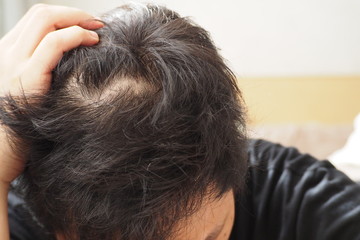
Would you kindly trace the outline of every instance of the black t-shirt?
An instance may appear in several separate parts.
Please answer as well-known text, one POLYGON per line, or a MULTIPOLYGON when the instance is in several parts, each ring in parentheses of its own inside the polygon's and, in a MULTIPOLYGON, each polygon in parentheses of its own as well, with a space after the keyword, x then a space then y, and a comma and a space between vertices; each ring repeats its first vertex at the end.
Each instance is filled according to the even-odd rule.
MULTIPOLYGON (((327 161, 318 161, 309 155, 301 154, 294 148, 288 148, 261 140, 250 141, 248 154, 250 164, 246 190, 236 197, 236 206, 235 221, 230 240, 360 240, 360 185, 353 182, 345 175, 336 169, 327 161)), ((43 230, 30 215, 22 200, 10 192, 9 197, 9 219, 11 236, 11 240, 41 240, 47 238, 43 230)))
POLYGON ((360 185, 353 182, 344 174, 336 169, 327 161, 318 161, 309 155, 301 154, 294 148, 285 148, 279 145, 259 140, 250 142, 249 154, 250 167, 246 192, 237 198, 235 220, 230 240, 360 240, 360 185))

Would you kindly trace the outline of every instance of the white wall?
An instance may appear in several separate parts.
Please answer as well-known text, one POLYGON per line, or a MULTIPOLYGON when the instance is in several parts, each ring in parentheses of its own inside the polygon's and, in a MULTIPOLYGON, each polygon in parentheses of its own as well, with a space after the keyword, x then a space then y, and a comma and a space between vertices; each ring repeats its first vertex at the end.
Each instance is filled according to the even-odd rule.
MULTIPOLYGON (((360 0, 221 0, 156 0, 155 2, 164 4, 185 16, 192 16, 194 20, 210 31, 217 46, 221 48, 223 54, 237 74, 241 76, 333 75, 360 75, 360 0)), ((125 1, 113 0, 45 0, 41 2, 73 6, 81 8, 95 14, 99 14, 123 3, 125 1)))
POLYGON ((19 20, 26 10, 26 8, 24 5, 25 1, 13 0, 0 0, 0 17, 1 23, 0 21, 1 29, 0 35, 1 33, 1 35, 10 30, 13 25, 19 20))
POLYGON ((38 2, 41 2, 41 0, 0 0, 0 37, 2 36, 12 28, 16 23, 25 13, 29 7, 38 2))

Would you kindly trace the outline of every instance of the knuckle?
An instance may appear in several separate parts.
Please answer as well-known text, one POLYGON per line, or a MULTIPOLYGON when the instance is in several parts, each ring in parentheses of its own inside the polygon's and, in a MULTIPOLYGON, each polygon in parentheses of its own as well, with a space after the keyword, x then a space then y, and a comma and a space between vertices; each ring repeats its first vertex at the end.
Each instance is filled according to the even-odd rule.
POLYGON ((57 47, 61 46, 62 40, 62 38, 59 33, 58 35, 57 32, 51 32, 49 33, 45 36, 43 41, 47 42, 46 43, 46 44, 51 45, 52 48, 59 48, 57 47))
POLYGON ((73 32, 73 33, 79 37, 84 37, 88 36, 88 31, 79 26, 73 26, 71 27, 73 32))
POLYGON ((75 25, 71 27, 73 31, 78 32, 80 33, 84 31, 84 29, 77 25, 75 25))
POLYGON ((36 3, 38 4, 34 4, 30 9, 30 11, 35 12, 41 9, 43 9, 47 7, 48 7, 48 5, 41 3, 36 3))
POLYGON ((39 4, 34 5, 31 10, 33 14, 38 19, 48 19, 51 15, 51 7, 48 5, 39 3, 39 4))

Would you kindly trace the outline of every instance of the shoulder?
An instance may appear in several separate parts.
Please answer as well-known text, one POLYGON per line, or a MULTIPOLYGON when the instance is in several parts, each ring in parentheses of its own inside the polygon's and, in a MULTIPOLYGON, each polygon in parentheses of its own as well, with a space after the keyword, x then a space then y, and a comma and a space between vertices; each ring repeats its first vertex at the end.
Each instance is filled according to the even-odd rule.
POLYGON ((285 147, 281 145, 262 140, 250 140, 248 151, 249 163, 249 168, 251 180, 255 185, 269 182, 277 185, 285 184, 295 186, 300 186, 304 187, 304 191, 312 186, 316 186, 321 182, 340 186, 349 185, 354 185, 353 181, 340 171, 338 171, 328 160, 319 160, 308 154, 300 153, 296 148, 290 147, 285 147))
POLYGON ((279 144, 274 143, 263 140, 257 139, 255 140, 250 140, 249 143, 248 153, 250 166, 253 167, 259 167, 267 170, 289 170, 296 174, 302 174, 307 171, 318 171, 322 169, 330 170, 335 168, 330 162, 326 161, 319 161, 310 155, 301 153, 294 147, 285 147, 279 144))
POLYGON ((251 140, 248 148, 249 164, 248 184, 246 190, 239 198, 237 209, 237 226, 247 224, 246 222, 251 222, 246 234, 246 239, 268 239, 285 240, 296 239, 321 240, 344 239, 351 240, 360 239, 360 232, 358 228, 360 221, 360 187, 326 160, 320 161, 307 154, 303 154, 294 148, 289 148, 262 140, 251 140))
POLYGON ((19 195, 12 191, 10 191, 8 195, 8 213, 9 217, 10 237, 11 240, 31 240, 35 239, 42 240, 47 239, 47 235, 45 233, 44 229, 38 224, 36 220, 30 212, 23 199, 19 195))

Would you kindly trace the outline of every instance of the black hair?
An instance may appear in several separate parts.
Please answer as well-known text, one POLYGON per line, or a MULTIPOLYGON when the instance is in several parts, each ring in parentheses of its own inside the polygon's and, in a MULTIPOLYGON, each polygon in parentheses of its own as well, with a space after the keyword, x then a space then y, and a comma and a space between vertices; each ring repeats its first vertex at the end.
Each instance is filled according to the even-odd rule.
POLYGON ((62 233, 68 239, 83 239, 160 240, 169 238, 178 222, 194 213, 209 194, 217 199, 229 190, 240 191, 244 184, 244 176, 247 170, 245 122, 244 106, 234 75, 224 62, 206 31, 189 20, 166 8, 152 5, 128 4, 106 13, 102 18, 106 26, 97 31, 100 37, 100 43, 91 47, 80 47, 66 53, 54 71, 50 92, 40 96, 14 97, 8 96, 1 99, 0 116, 10 135, 18 152, 26 152, 26 168, 19 181, 19 185, 29 206, 40 222, 52 233, 62 233))

